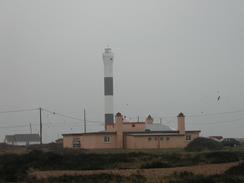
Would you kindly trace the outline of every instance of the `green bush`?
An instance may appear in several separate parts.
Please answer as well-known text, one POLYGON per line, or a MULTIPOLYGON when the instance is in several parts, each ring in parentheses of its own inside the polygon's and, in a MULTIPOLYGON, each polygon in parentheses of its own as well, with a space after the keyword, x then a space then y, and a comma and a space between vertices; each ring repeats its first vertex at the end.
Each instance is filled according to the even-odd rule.
POLYGON ((217 175, 211 176, 195 175, 191 173, 184 173, 182 174, 174 175, 170 177, 168 182, 171 183, 243 183, 244 181, 244 177, 241 175, 217 175))
POLYGON ((169 181, 169 183, 215 183, 214 179, 212 177, 208 177, 200 175, 195 175, 191 173, 185 172, 181 172, 183 173, 175 174, 169 181))
POLYGON ((193 151, 191 152, 198 151, 204 151, 208 150, 206 151, 213 150, 219 150, 223 149, 223 145, 221 143, 211 139, 200 137, 196 139, 195 139, 189 143, 185 149, 187 151, 193 151))
POLYGON ((146 156, 145 154, 141 153, 123 153, 109 154, 111 153, 105 154, 81 153, 77 154, 71 153, 66 153, 60 154, 52 152, 45 152, 34 150, 27 154, 19 155, 15 154, 7 155, 0 155, 0 181, 2 180, 11 182, 15 182, 24 180, 26 176, 29 169, 48 170, 86 170, 105 169, 109 169, 118 168, 118 164, 127 162, 128 163, 133 163, 138 157, 140 158, 146 156))
POLYGON ((227 170, 224 174, 220 175, 207 176, 199 175, 195 175, 192 173, 186 172, 176 173, 170 177, 169 178, 169 183, 243 183, 244 181, 244 163, 240 163, 240 164, 227 170))
POLYGON ((26 167, 27 165, 22 163, 21 157, 20 155, 10 154, 8 155, 6 155, 0 156, 0 181, 3 180, 7 182, 15 182, 23 180, 26 176, 27 169, 26 167))
POLYGON ((236 166, 231 168, 224 173, 227 175, 240 175, 244 176, 244 163, 240 163, 240 164, 236 166))
POLYGON ((152 161, 154 162, 149 162, 142 165, 141 168, 145 169, 156 168, 167 168, 172 167, 169 163, 158 161, 152 161))
POLYGON ((205 158, 206 156, 207 163, 222 163, 233 162, 238 161, 240 160, 239 155, 239 153, 234 152, 222 151, 218 151, 220 152, 216 152, 206 153, 205 158))
POLYGON ((134 168, 164 168, 180 166, 189 166, 197 164, 232 162, 244 159, 244 153, 241 151, 224 151, 192 153, 180 152, 182 153, 163 153, 159 154, 139 153, 110 153, 104 154, 86 153, 82 152, 76 153, 66 152, 60 153, 36 151, 32 151, 31 153, 19 155, 15 154, 10 154, 0 155, 0 181, 7 182, 20 182, 26 179, 28 170, 32 169, 41 170, 88 170, 107 169, 134 168))
POLYGON ((76 176, 65 176, 48 178, 47 180, 40 180, 30 179, 26 181, 29 183, 34 183, 32 182, 39 183, 82 183, 80 182, 85 183, 144 183, 146 182, 146 178, 140 175, 132 175, 128 177, 120 176, 121 175, 102 174, 97 174, 99 175, 94 175, 76 176))

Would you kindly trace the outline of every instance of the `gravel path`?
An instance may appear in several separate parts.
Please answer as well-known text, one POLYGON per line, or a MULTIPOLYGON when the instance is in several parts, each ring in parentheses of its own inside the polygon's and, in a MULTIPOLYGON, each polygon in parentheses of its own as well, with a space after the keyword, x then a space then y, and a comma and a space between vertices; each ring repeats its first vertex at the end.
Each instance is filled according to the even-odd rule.
POLYGON ((168 168, 146 169, 132 169, 110 170, 91 170, 75 171, 71 170, 57 171, 35 171, 30 173, 30 176, 39 179, 45 179, 51 177, 57 177, 66 175, 70 176, 81 175, 79 176, 85 175, 106 174, 112 174, 124 176, 129 176, 133 174, 140 174, 149 178, 160 178, 168 176, 173 174, 177 172, 177 173, 182 172, 191 172, 195 174, 208 175, 222 174, 223 173, 228 169, 234 166, 238 165, 239 162, 231 162, 233 163, 213 164, 199 165, 195 166, 181 167, 168 168))

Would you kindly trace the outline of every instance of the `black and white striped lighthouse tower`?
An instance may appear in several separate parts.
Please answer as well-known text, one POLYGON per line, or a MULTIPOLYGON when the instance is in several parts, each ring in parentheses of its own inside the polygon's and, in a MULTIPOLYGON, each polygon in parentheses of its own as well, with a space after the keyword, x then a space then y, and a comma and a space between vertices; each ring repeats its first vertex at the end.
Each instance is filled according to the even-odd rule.
POLYGON ((113 61, 114 57, 111 48, 105 48, 105 52, 103 53, 104 71, 104 86, 105 104, 105 129, 108 124, 113 124, 114 122, 113 103, 113 61))

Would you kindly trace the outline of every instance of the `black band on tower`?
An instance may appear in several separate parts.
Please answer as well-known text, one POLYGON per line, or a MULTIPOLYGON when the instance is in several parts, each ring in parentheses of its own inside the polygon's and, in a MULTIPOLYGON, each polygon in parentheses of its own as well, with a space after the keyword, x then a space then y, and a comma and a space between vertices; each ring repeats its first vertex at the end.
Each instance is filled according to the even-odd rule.
POLYGON ((113 77, 105 77, 104 80, 104 92, 105 96, 109 95, 113 95, 113 77))
POLYGON ((105 114, 105 122, 106 126, 108 124, 113 124, 114 118, 114 114, 105 114))

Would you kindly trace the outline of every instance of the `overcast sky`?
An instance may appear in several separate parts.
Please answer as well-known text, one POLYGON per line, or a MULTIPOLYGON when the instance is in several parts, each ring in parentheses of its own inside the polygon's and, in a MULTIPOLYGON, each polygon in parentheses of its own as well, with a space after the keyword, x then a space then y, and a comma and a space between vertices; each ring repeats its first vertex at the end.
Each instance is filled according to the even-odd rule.
MULTIPOLYGON (((102 53, 108 44, 114 52, 114 90, 115 112, 121 112, 133 121, 139 116, 142 121, 150 113, 158 123, 161 116, 164 123, 174 128, 176 127, 176 115, 180 112, 190 115, 200 115, 200 117, 187 117, 186 122, 187 129, 201 129, 203 136, 214 135, 222 135, 228 137, 244 137, 244 81, 244 0, 238 0, 103 0, 0 0, 0 111, 42 107, 79 118, 83 117, 82 110, 86 108, 88 120, 97 121, 88 124, 88 131, 103 130, 104 112, 103 79, 103 68, 102 53), (207 115, 211 113, 227 112, 242 111, 238 113, 227 113, 219 115, 207 115), (220 94, 220 102, 216 100, 220 94)), ((29 132, 28 124, 32 122, 33 132, 38 132, 38 125, 39 120, 38 111, 29 112, 0 114, 0 141, 6 134, 23 133, 29 132), (14 125, 26 125, 18 128, 14 125)), ((52 141, 63 133, 81 131, 82 124, 78 121, 64 118, 43 112, 43 122, 47 124, 43 126, 44 142, 52 141)))

